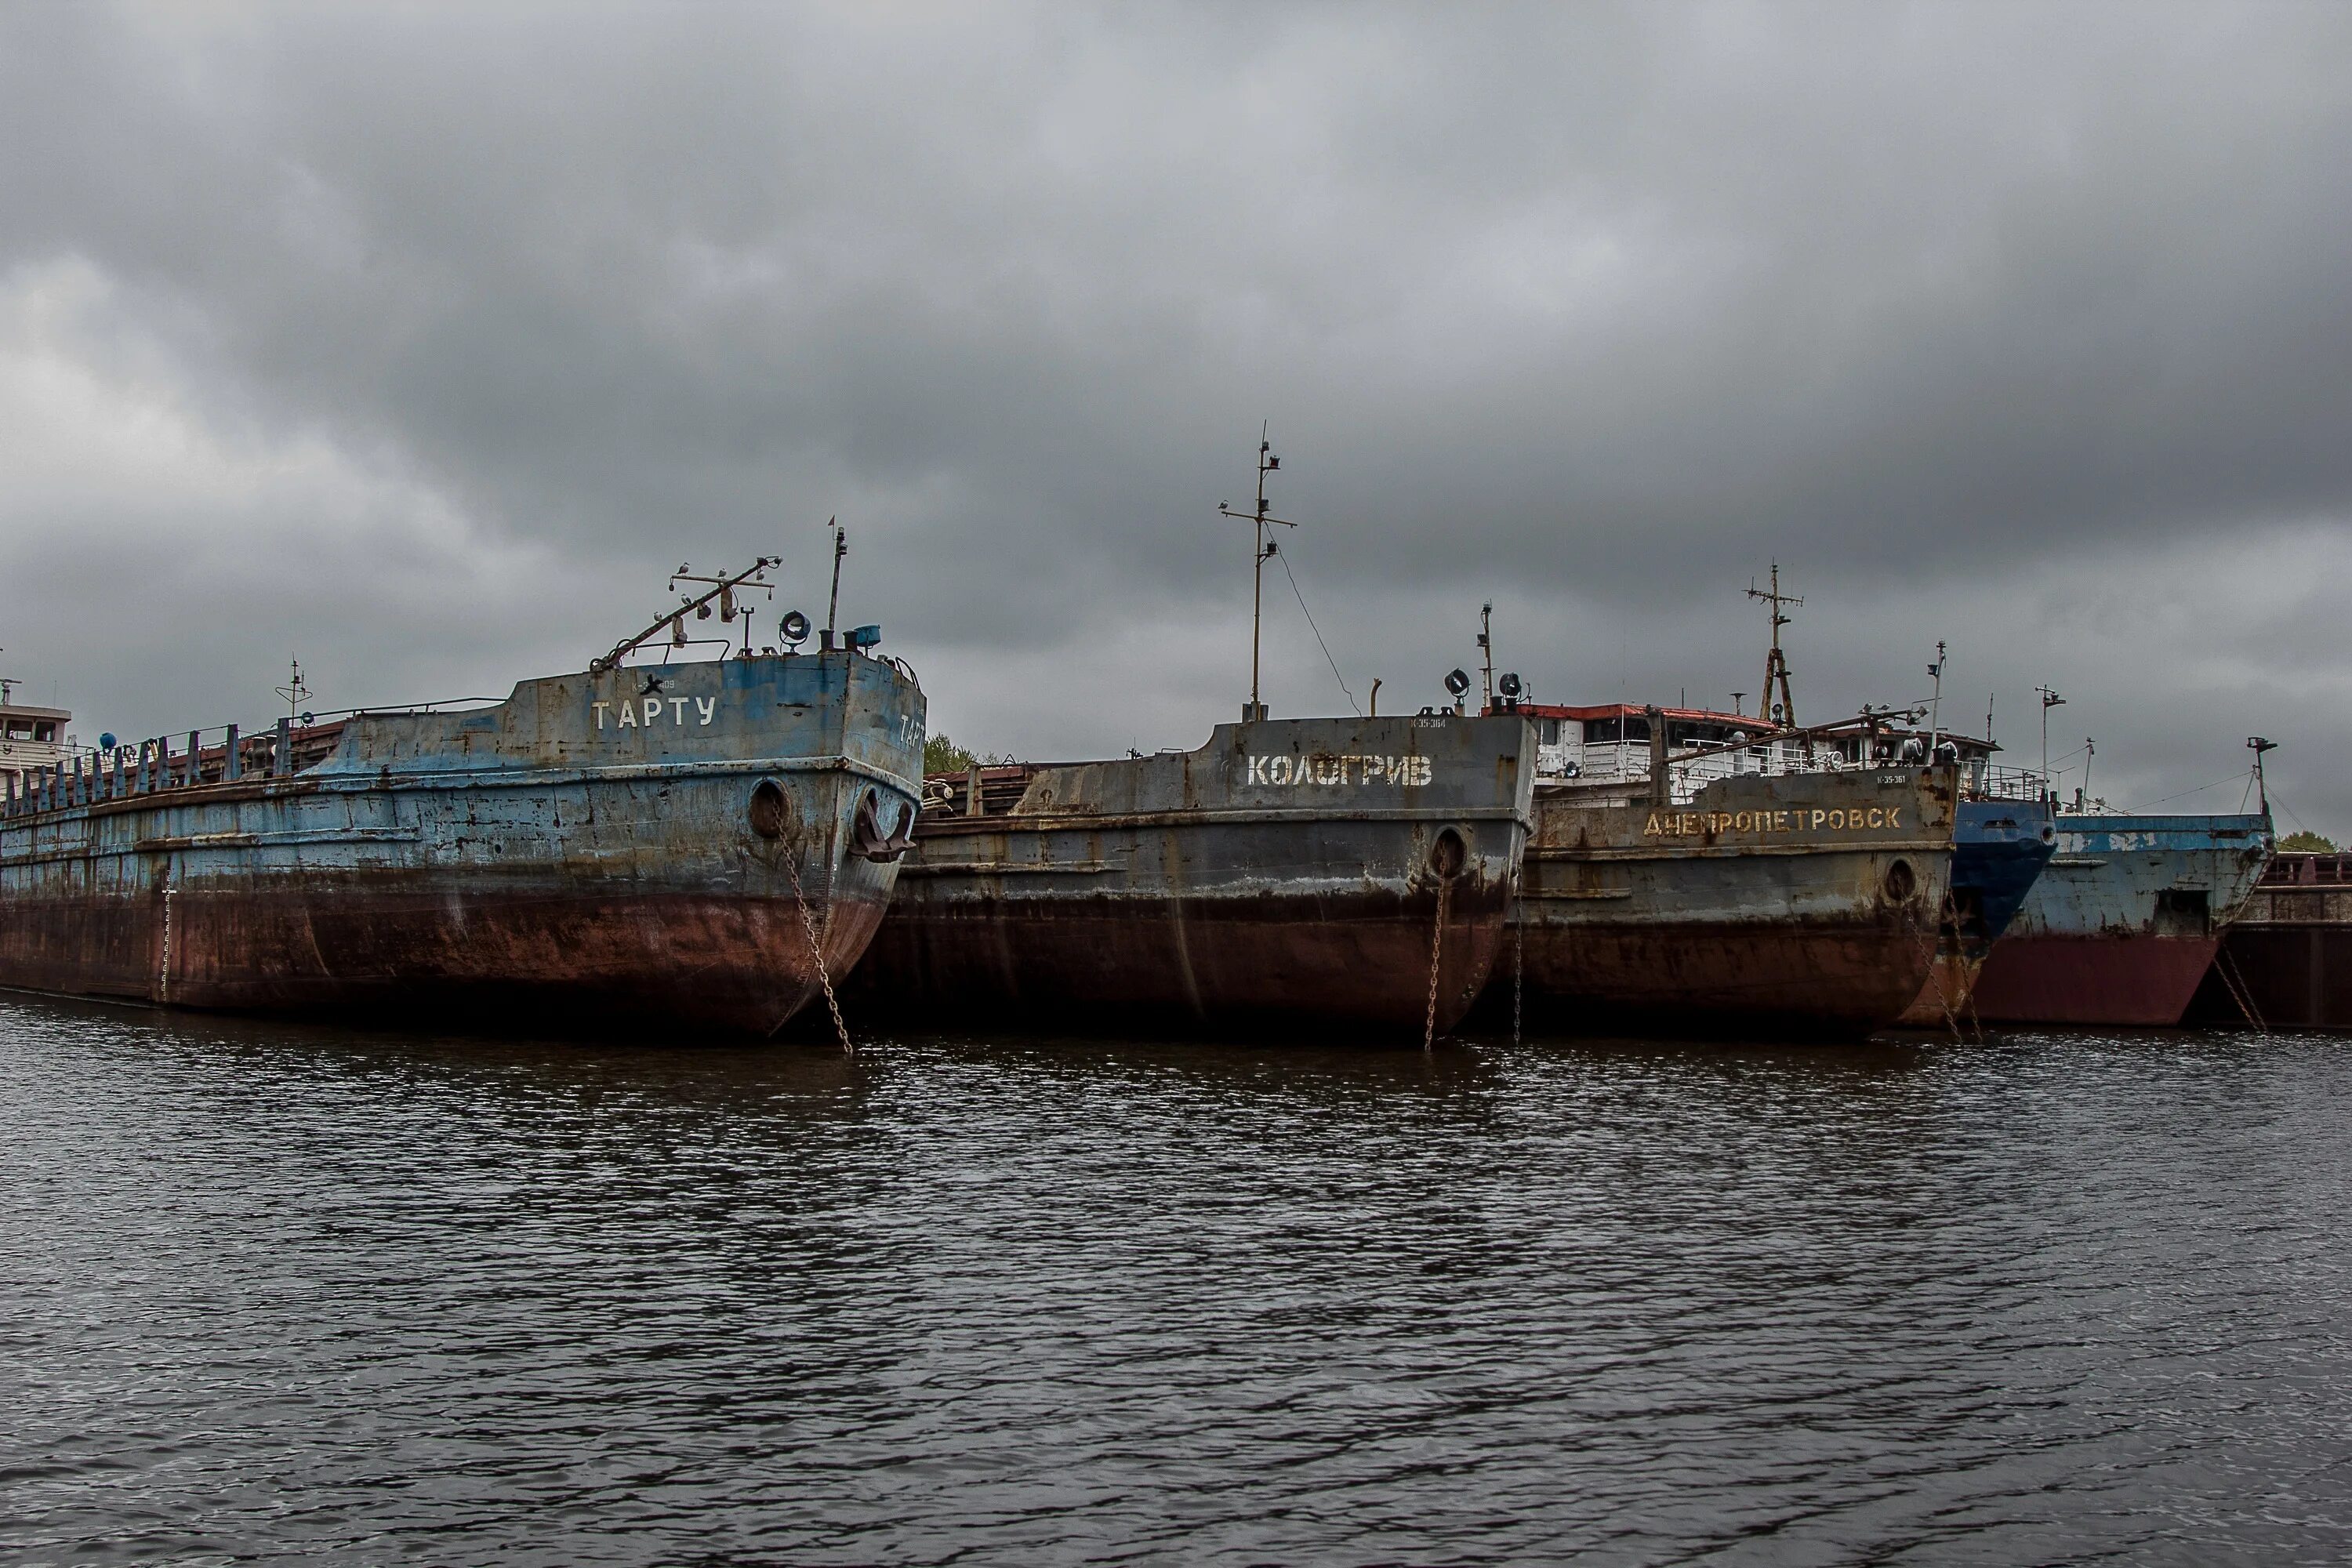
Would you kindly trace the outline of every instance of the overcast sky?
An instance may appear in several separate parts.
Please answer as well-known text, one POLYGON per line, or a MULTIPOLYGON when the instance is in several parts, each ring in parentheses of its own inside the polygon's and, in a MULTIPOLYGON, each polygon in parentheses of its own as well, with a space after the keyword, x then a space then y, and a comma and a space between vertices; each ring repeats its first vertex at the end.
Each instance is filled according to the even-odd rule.
MULTIPOLYGON (((465 695, 577 667, 660 610, 667 572, 783 554, 786 606, 823 613, 830 513, 851 530, 843 618, 875 621, 924 678, 935 731, 1034 758, 1196 744, 1247 695, 1250 533, 1213 509, 1248 501, 1259 423, 1272 422, 1287 560, 1353 697, 1341 691, 1279 568, 1267 577, 1266 697, 1278 715, 1433 703, 1492 599, 1499 658, 1548 700, 1756 700, 1767 623, 1742 591, 1776 559, 1804 604, 1788 635, 1801 719, 1926 697, 1936 641, 1950 645, 1947 714, 2037 757, 2036 683, 2059 688, 2052 752, 2097 740, 2092 791, 2136 807, 2242 773, 2246 735, 2267 733, 2286 823, 2351 831, 2352 5, 1059 6, 197 7, 16 4, 0 16, 0 669, 77 711, 85 736, 264 720, 297 653, 323 708, 465 695)), ((2235 809, 2235 782, 2169 806, 2235 809)))

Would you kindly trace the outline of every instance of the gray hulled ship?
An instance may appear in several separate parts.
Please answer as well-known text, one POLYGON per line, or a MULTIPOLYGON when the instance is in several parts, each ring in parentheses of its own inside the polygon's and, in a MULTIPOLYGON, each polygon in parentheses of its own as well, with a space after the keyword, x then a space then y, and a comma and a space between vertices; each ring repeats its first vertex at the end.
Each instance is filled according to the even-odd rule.
POLYGON ((1528 727, 1517 718, 1475 719, 1441 713, 1383 719, 1265 721, 1221 725, 1199 750, 1102 762, 979 769, 934 779, 894 904, 853 984, 859 1006, 940 1022, 985 1017, 1100 1025, 1135 1033, 1313 1022, 1339 1028, 1332 1039, 1416 1037, 1452 1026, 1481 990, 1496 957, 1529 820, 1528 727))
MULTIPOLYGON (((945 1023, 992 1017, 1159 1033, 1230 1026, 1337 1026, 1341 1038, 1431 1037, 1467 1010, 1494 964, 1529 823, 1533 733, 1522 721, 1437 712, 1387 718, 1270 720, 1259 695, 1258 595, 1254 594, 1250 698, 1239 724, 1220 725, 1200 749, 1087 763, 982 768, 933 779, 897 900, 855 984, 860 1005, 945 1023)), ((1255 510, 1217 510, 1252 525, 1256 581, 1276 553, 1265 482, 1280 463, 1261 436, 1255 510)))
POLYGON ((298 1011, 402 1009, 467 1023, 497 1015, 766 1031, 781 1026, 858 959, 888 901, 919 786, 925 700, 910 670, 870 651, 878 631, 824 639, 814 653, 744 649, 715 661, 628 663, 660 635, 685 646, 688 618, 717 598, 733 621, 741 594, 766 585, 754 568, 717 584, 580 672, 520 682, 503 701, 454 711, 366 711, 322 724, 290 716, 262 735, 197 732, 79 754, 28 773, 0 773, 0 984, 196 1007, 298 1011))

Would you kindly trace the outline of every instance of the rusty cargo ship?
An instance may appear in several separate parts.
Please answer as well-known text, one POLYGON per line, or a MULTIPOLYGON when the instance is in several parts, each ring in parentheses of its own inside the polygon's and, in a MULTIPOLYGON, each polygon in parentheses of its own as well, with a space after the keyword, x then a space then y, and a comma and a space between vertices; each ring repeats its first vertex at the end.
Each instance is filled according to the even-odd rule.
POLYGON ((2252 892, 2273 852, 2272 826, 2267 813, 2207 816, 2152 816, 2068 811, 2056 816, 2056 854, 2033 885, 2010 930, 1990 954, 1976 986, 1973 1007, 1985 1021, 2165 1026, 2179 1024, 2221 945, 2224 931, 2252 892))
MULTIPOLYGON (((858 959, 887 904, 919 789, 925 700, 910 670, 828 630, 817 653, 768 651, 658 666, 625 663, 628 643, 581 672, 520 681, 503 700, 454 710, 373 710, 323 723, 289 717, 262 734, 202 731, 87 753, 29 772, 0 774, 0 985, 203 1009, 426 1014, 469 1024, 495 1017, 767 1032, 782 1025, 858 959)), ((667 628, 687 642, 683 613, 667 628)))
POLYGON ((1520 720, 1427 713, 1391 718, 1265 720, 1220 725, 1200 749, 1096 762, 983 768, 933 778, 891 910, 851 984, 858 1008, 939 1024, 987 1019, 1160 1034, 1217 1029, 1304 1029, 1312 1040, 1415 1039, 1455 1023, 1485 984, 1497 955, 1530 822, 1531 729, 1520 720))
POLYGON ((1664 1029, 1693 1034, 1856 1038, 1892 1024, 1918 995, 1933 965, 1953 859, 1957 770, 1951 766, 1880 761, 1846 766, 1813 737, 1736 713, 1616 705, 1518 708, 1540 725, 1535 819, 1514 921, 1514 954, 1490 987, 1490 1010, 1518 1005, 1530 1026, 1585 1032, 1664 1029))

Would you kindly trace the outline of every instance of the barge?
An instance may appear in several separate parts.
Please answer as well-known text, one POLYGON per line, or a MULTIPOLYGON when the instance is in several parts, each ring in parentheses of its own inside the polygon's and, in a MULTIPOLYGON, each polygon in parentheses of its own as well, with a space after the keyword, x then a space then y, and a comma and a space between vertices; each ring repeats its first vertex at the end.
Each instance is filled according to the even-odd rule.
POLYGON ((1533 732, 1522 720, 1427 713, 1382 719, 1257 719, 1219 725, 1200 749, 1103 761, 982 768, 931 778, 894 903, 849 991, 859 1011, 937 1025, 992 1020, 1154 1035, 1230 1029, 1305 1031, 1314 1039, 1423 1039, 1455 1024, 1484 986, 1497 957, 1530 824, 1533 732))
POLYGON ((2352 855, 2332 852, 2281 852, 2269 863, 2236 920, 2231 922, 2190 1010, 2190 1017, 2208 1022, 2251 1022, 2259 1028, 2352 1029, 2352 855))
POLYGON ((1517 708, 1540 725, 1535 826, 1515 916, 1513 966, 1490 987, 1490 1007, 1499 1011, 1507 987, 1532 1026, 1590 1032, 1663 1028, 1707 1035, 1858 1038, 1893 1023, 1921 992, 1936 957, 1937 917, 1950 888, 1957 787, 1955 767, 1881 762, 1842 766, 1832 746, 1809 732, 1774 730, 1762 720, 1735 713, 1617 705, 1517 708))
POLYGON ((686 646, 688 619, 717 597, 732 621, 740 594, 767 585, 755 568, 721 583, 581 671, 519 682, 503 700, 454 710, 372 710, 321 723, 291 714, 261 734, 208 731, 90 751, 30 772, 0 771, 0 985, 194 1008, 422 1014, 473 1025, 490 1018, 760 1032, 775 1030, 857 961, 889 900, 919 787, 925 700, 911 670, 873 652, 873 627, 807 653, 750 649, 714 660, 649 665, 626 660, 659 631, 686 646))

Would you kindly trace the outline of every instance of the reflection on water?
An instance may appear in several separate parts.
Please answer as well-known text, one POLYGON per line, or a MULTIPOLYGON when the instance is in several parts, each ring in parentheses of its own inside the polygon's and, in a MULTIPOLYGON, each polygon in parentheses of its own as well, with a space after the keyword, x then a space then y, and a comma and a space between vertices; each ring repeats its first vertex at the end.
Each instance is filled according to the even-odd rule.
POLYGON ((1436 1054, 929 1038, 877 1042, 849 1062, 814 1046, 656 1051, 333 1031, 0 997, 0 1554, 37 1562, 1044 1562, 1691 1561, 2338 1561, 2352 1545, 2352 1292, 2342 1231, 2352 1159, 2347 1045, 2322 1037, 2041 1036, 1833 1049, 1473 1044, 1436 1054))

